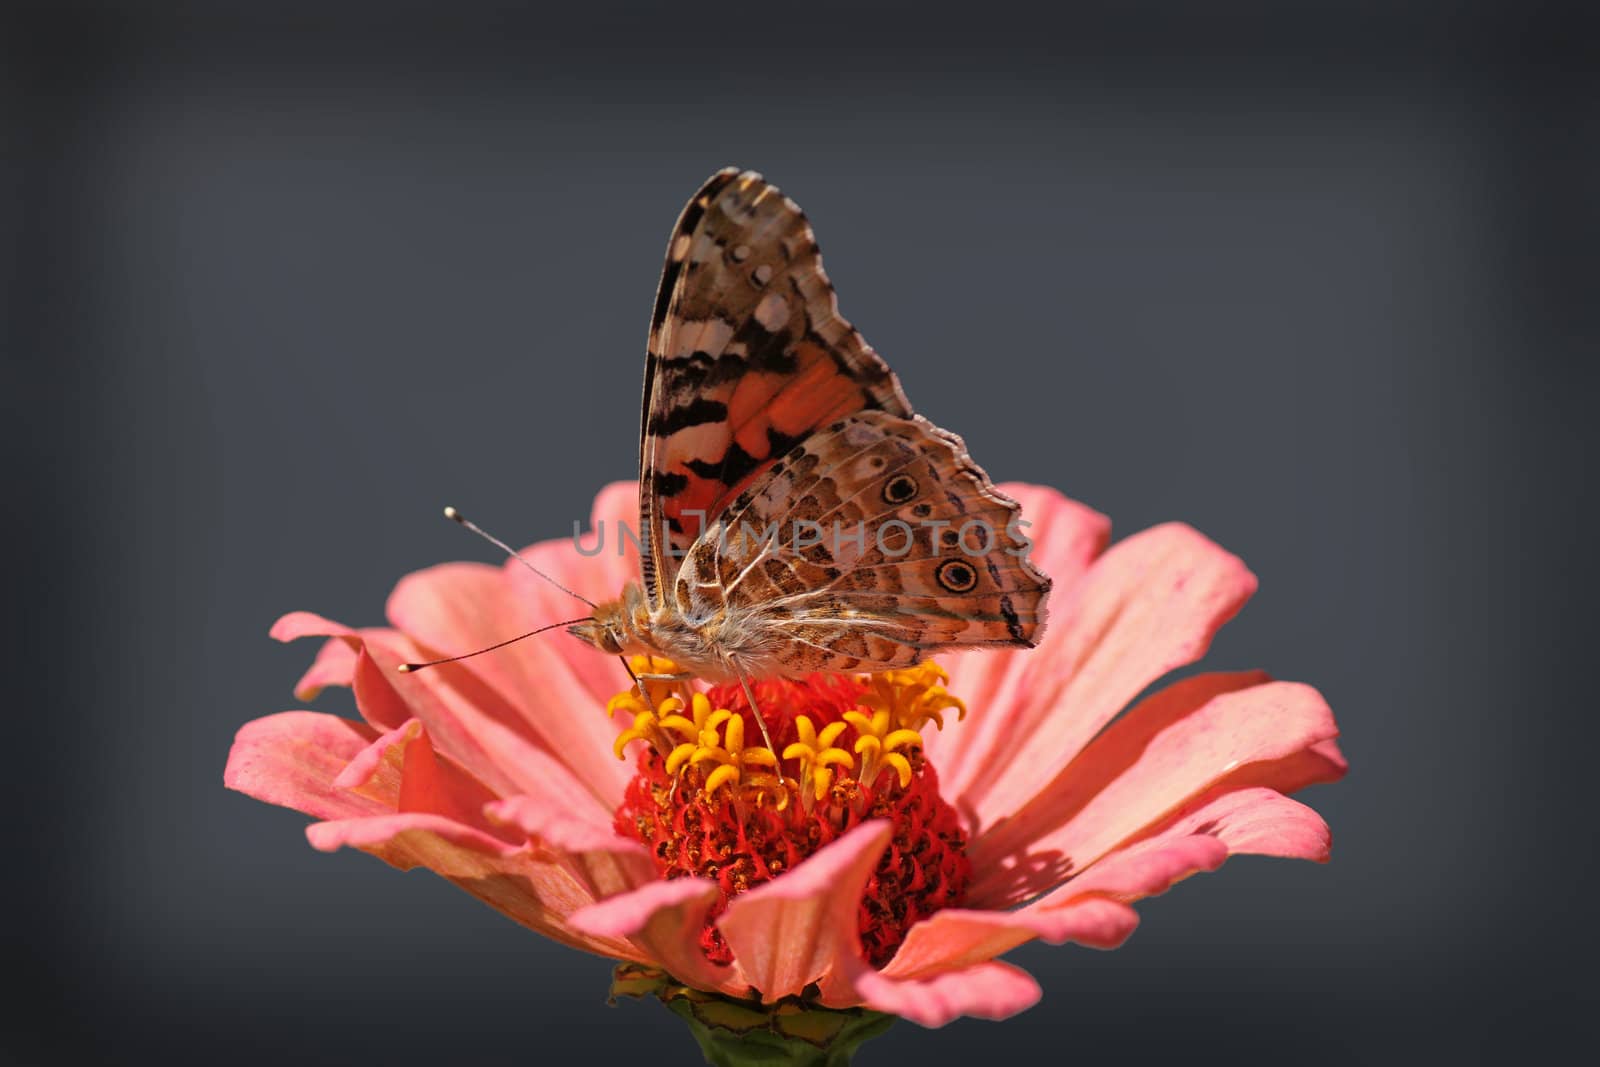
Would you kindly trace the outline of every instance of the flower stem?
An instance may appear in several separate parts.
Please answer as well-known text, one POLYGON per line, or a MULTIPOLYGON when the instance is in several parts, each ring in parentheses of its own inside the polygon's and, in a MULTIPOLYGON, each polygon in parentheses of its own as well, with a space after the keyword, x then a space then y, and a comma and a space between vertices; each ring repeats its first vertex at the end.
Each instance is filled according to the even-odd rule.
POLYGON ((653 993, 675 1014, 686 1021, 708 1063, 716 1067, 847 1067, 855 1051, 867 1040, 890 1029, 896 1017, 863 1009, 829 1009, 807 1002, 802 998, 788 998, 773 1005, 737 1000, 680 985, 660 972, 627 963, 617 966, 611 994, 640 997, 653 993))

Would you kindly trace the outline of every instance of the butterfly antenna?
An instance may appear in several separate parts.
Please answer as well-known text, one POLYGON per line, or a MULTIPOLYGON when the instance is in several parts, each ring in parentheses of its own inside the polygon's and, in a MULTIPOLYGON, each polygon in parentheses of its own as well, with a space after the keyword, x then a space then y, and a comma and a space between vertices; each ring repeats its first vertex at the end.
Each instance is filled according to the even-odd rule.
POLYGON ((547 624, 522 634, 469 653, 418 663, 403 663, 397 669, 403 673, 411 673, 430 667, 466 659, 501 648, 534 635, 553 629, 587 621, 591 621, 593 616, 547 624))
POLYGON ((501 549, 529 570, 562 591, 594 608, 599 608, 596 603, 570 589, 530 563, 526 559, 504 542, 490 534, 468 519, 452 506, 446 506, 443 510, 445 516, 455 522, 501 549))

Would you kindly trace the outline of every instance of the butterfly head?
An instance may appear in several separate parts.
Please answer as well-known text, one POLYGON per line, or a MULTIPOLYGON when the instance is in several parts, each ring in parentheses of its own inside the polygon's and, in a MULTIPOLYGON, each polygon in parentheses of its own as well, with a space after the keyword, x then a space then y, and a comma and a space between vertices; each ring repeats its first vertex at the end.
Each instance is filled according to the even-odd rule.
POLYGON ((644 598, 636 585, 629 583, 619 599, 596 605, 592 617, 569 627, 568 632, 596 649, 611 655, 628 654, 648 650, 640 635, 648 630, 648 612, 644 598))
POLYGON ((624 652, 625 633, 620 602, 599 605, 594 617, 570 626, 568 632, 586 643, 603 652, 618 656, 624 652))

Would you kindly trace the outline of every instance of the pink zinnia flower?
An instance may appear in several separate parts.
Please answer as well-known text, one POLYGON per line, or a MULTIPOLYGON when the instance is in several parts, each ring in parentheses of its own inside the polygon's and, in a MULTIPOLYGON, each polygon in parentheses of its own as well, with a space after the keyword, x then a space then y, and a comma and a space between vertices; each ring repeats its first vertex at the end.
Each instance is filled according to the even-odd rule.
MULTIPOLYGON (((1007 485, 1033 523, 1034 561, 1055 580, 1051 624, 1036 650, 961 654, 946 663, 864 679, 824 677, 757 688, 778 752, 763 748, 738 687, 655 689, 653 707, 620 685, 618 663, 557 635, 411 675, 396 673, 398 664, 470 651, 571 613, 566 596, 515 564, 447 563, 403 578, 387 603, 391 628, 354 630, 303 612, 278 620, 275 638, 329 637, 296 691, 306 701, 327 685, 352 685, 363 722, 295 710, 253 721, 239 732, 224 775, 227 786, 319 818, 306 832, 316 849, 361 848, 400 868, 428 867, 537 933, 610 958, 655 966, 692 988, 769 1002, 802 994, 826 1007, 866 1006, 935 1027, 964 1014, 998 1019, 1032 1006, 1041 993, 1029 974, 996 958, 1032 938, 1113 948, 1137 925, 1131 903, 1244 852, 1325 861, 1330 835, 1319 815, 1284 794, 1343 775, 1333 716, 1315 689, 1252 671, 1189 676, 1125 708, 1156 679, 1196 661, 1257 585, 1242 562, 1183 524, 1151 528, 1108 548, 1109 521, 1047 488, 1007 485)), ((635 486, 617 483, 599 494, 593 515, 613 539, 592 558, 564 539, 533 546, 528 558, 582 594, 601 601, 637 575, 637 556, 615 552, 616 529, 636 517, 635 486)))

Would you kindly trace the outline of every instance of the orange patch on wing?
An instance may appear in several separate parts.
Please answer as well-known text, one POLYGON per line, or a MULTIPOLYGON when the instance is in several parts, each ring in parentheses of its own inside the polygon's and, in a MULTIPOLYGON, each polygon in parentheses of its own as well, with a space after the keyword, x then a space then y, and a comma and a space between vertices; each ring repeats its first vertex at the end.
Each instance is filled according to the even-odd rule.
POLYGON ((824 350, 812 344, 803 343, 796 348, 797 371, 787 378, 768 379, 778 387, 750 395, 750 406, 737 414, 730 406, 731 423, 737 428, 735 440, 748 454, 767 459, 769 446, 768 429, 791 438, 804 437, 820 425, 860 410, 864 405, 864 399, 856 382, 843 373, 824 350), (761 397, 759 407, 752 402, 761 397))
POLYGON ((721 482, 694 474, 686 468, 680 467, 678 471, 688 479, 688 484, 683 490, 671 497, 663 500, 663 514, 667 517, 679 520, 682 531, 690 537, 697 537, 708 524, 715 505, 724 497, 725 489, 721 482), (698 511, 703 515, 685 517, 685 512, 698 511))
POLYGON ((768 423, 760 417, 770 403, 787 385, 791 379, 786 376, 767 373, 751 373, 740 380, 728 401, 729 424, 735 431, 737 443, 752 455, 763 455, 752 447, 752 442, 764 450, 766 441, 765 429, 768 423))

